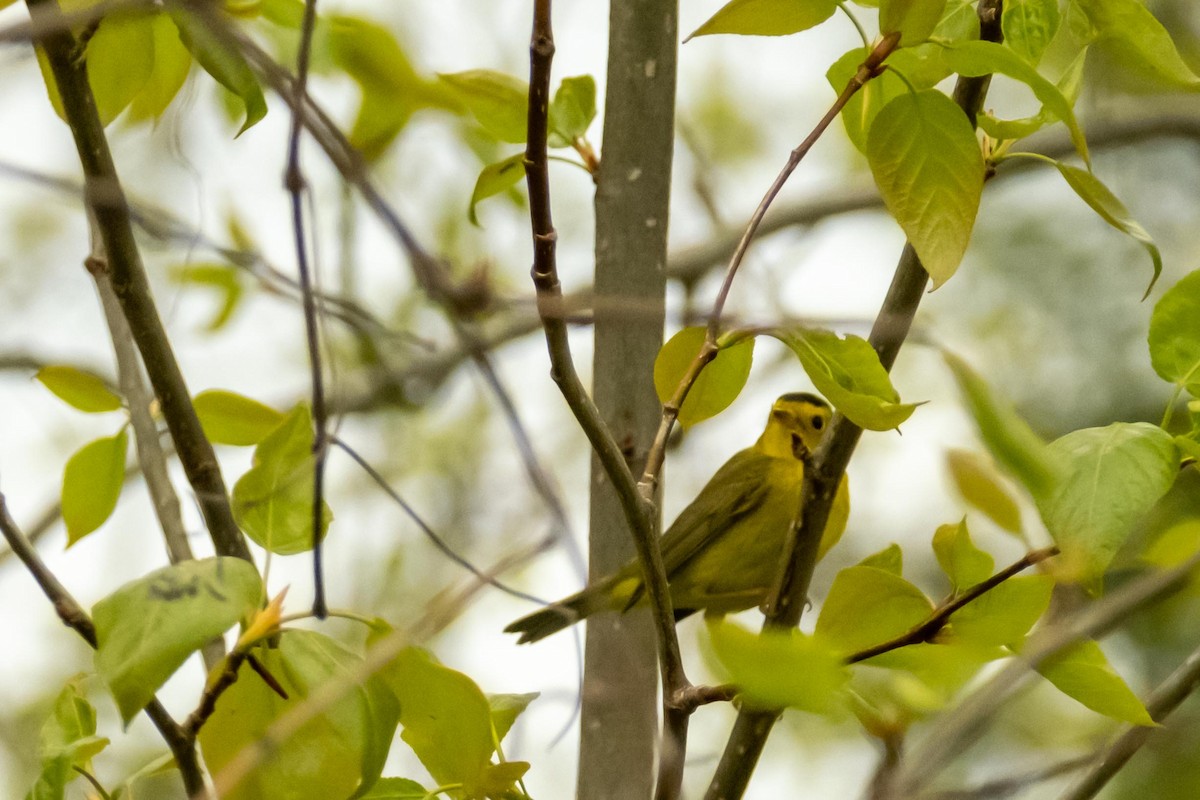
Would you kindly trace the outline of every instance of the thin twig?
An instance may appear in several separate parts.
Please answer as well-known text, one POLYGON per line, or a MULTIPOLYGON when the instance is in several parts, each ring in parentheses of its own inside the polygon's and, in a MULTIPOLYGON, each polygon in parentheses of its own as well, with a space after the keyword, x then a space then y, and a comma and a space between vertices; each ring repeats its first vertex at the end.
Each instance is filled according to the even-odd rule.
POLYGON ((1025 790, 1035 785, 1084 768, 1094 759, 1090 754, 1086 756, 1072 758, 1031 771, 1027 773, 986 782, 973 787, 939 792, 932 795, 928 800, 1002 800, 1025 790))
MULTIPOLYGON (((199 423, 186 383, 157 310, 133 232, 129 210, 87 79, 86 65, 75 57, 76 41, 70 31, 61 29, 46 34, 41 42, 54 78, 85 175, 85 201, 94 214, 109 264, 112 285, 136 342, 185 472, 197 498, 217 553, 251 560, 249 550, 233 517, 226 489, 215 454, 199 423)), ((61 21, 61 11, 56 0, 26 0, 32 19, 53 24, 61 21)))
MULTIPOLYGON (((92 620, 70 593, 49 569, 10 514, 5 496, 0 492, 0 533, 7 542, 12 551, 21 561, 50 601, 62 622, 74 630, 94 649, 98 646, 96 631, 92 620)), ((199 800, 209 797, 194 746, 181 728, 155 697, 144 709, 173 754, 189 797, 199 800)))
MULTIPOLYGON (((803 533, 824 531, 835 494, 863 430, 836 412, 823 442, 813 455, 812 463, 806 467, 797 520, 789 533, 783 556, 783 566, 764 625, 769 628, 793 628, 799 623, 816 561, 821 535, 803 533)), ((929 277, 910 243, 905 245, 892 282, 868 339, 889 372, 910 329, 929 277)), ((780 711, 741 710, 706 795, 706 800, 736 800, 742 796, 780 711)), ((958 78, 953 97, 973 125, 990 81, 990 75, 977 78, 958 78)), ((1001 38, 998 0, 981 0, 978 10, 981 23, 981 39, 996 41, 1001 38)))
POLYGON ((322 559, 322 525, 324 518, 324 480, 328 440, 327 413, 315 292, 308 257, 308 244, 305 231, 304 202, 307 186, 300 164, 300 148, 311 48, 316 19, 316 0, 305 0, 298 54, 296 76, 293 87, 292 119, 289 136, 284 184, 290 197, 293 233, 302 302, 311 378, 311 397, 314 431, 312 451, 314 457, 312 506, 314 593, 313 615, 323 620, 327 614, 322 559))
POLYGON ((967 605, 1029 567, 1058 554, 1060 550, 1055 546, 1030 552, 1006 568, 940 604, 927 619, 906 632, 889 640, 857 652, 847 657, 846 662, 851 665, 909 645, 931 641, 948 623, 952 615, 967 605))
POLYGON ((453 550, 422 518, 387 481, 385 477, 343 440, 335 435, 331 435, 330 442, 344 452, 367 473, 370 478, 415 522, 425 536, 433 543, 436 548, 452 561, 465 569, 482 582, 512 596, 546 606, 547 601, 504 584, 493 576, 482 571, 468 560, 453 550))

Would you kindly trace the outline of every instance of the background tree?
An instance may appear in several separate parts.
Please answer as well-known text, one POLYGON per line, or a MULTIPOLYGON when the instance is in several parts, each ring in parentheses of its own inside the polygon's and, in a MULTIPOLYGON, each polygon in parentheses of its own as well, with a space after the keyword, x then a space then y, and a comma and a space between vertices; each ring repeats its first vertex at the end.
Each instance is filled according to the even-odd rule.
POLYGON ((0 771, 12 796, 425 797, 563 796, 574 773, 579 797, 776 796, 799 784, 832 796, 1123 796, 1194 797, 1188 698, 1196 681, 1190 574, 1197 557, 1195 273, 1195 10, 1186 2, 1012 0, 881 2, 738 0, 679 10, 660 0, 629 2, 605 8, 300 2, 0 0, 0 167, 5 226, 0 472, 5 539, 0 622, 7 652, 0 771), (798 535, 760 637, 757 620, 673 625, 654 535, 729 453, 749 442, 777 393, 820 390, 839 411, 825 445, 807 458, 801 531, 822 527, 829 492, 848 463, 855 508, 846 542, 814 571, 815 551, 798 535), (581 686, 570 635, 518 650, 499 630, 536 600, 563 594, 635 553, 646 565, 654 611, 591 621, 581 686), (579 769, 561 736, 582 696, 579 769), (583 556, 583 486, 592 487, 589 558, 583 556))

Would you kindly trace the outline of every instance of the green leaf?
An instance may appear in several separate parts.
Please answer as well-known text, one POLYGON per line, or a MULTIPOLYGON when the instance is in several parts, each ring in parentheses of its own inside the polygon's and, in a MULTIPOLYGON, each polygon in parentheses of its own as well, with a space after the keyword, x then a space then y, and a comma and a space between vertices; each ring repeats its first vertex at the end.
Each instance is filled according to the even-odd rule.
POLYGON ((226 89, 240 100, 245 114, 245 120, 238 132, 239 136, 263 118, 267 112, 267 105, 257 78, 240 51, 211 31, 204 22, 185 10, 172 4, 168 8, 184 45, 204 70, 226 89))
POLYGON ((222 800, 275 800, 279 798, 347 798, 370 788, 379 775, 396 728, 399 711, 394 697, 379 678, 373 677, 361 684, 355 677, 362 668, 363 658, 327 636, 310 631, 285 630, 277 648, 265 644, 254 649, 254 656, 287 692, 288 700, 278 696, 248 665, 242 665, 238 679, 219 699, 214 713, 198 734, 206 765, 216 775, 244 750, 262 741, 271 725, 333 684, 344 689, 331 706, 276 746, 270 755, 233 791, 223 796, 222 800))
POLYGON ((1037 99, 1058 119, 1062 120, 1069 130, 1072 141, 1077 151, 1086 164, 1090 166, 1090 158, 1085 137, 1074 114, 1072 104, 1057 86, 1041 76, 1032 65, 1014 51, 1002 45, 984 40, 948 44, 943 49, 942 56, 951 70, 967 77, 978 77, 994 73, 1005 75, 1029 86, 1037 99))
MULTIPOLYGON (((992 138, 998 140, 1019 140, 1031 135, 1049 125, 1059 121, 1059 117, 1051 111, 1048 106, 1043 105, 1035 116, 1017 119, 1000 119, 986 112, 980 112, 977 116, 977 122, 980 128, 992 138)), ((1087 52, 1084 48, 1064 70, 1056 85, 1069 104, 1074 105, 1082 88, 1087 52)))
POLYGON ((98 439, 84 446, 69 459, 64 470, 61 498, 62 516, 68 532, 68 547, 100 527, 112 514, 124 483, 126 454, 128 446, 128 432, 124 429, 113 437, 98 439))
POLYGON ((491 720, 497 741, 503 741, 516 719, 540 693, 535 692, 522 694, 491 694, 487 695, 491 713, 491 720))
MULTIPOLYGON (((952 42, 968 40, 978 40, 980 33, 980 25, 975 0, 949 0, 946 5, 946 11, 929 38, 952 42)), ((898 53, 888 58, 889 65, 898 53)))
POLYGON ((828 19, 836 9, 836 0, 731 0, 684 40, 685 43, 695 37, 716 34, 762 35, 771 36, 790 35, 816 26, 828 19))
POLYGON ((983 513, 1000 527, 1012 533, 1019 533, 1022 528, 1020 510, 1016 502, 1004 487, 994 465, 982 455, 962 450, 952 449, 947 451, 947 465, 956 488, 966 502, 983 513))
POLYGON ((1053 163, 1079 197, 1085 201, 1098 215, 1113 227, 1136 240, 1146 249, 1152 260, 1153 276, 1142 298, 1148 296, 1162 271, 1162 259, 1158 248, 1150 235, 1141 224, 1136 221, 1117 197, 1091 172, 1056 161, 1053 163))
POLYGON ((402 737, 409 745, 439 785, 462 784, 469 797, 484 778, 494 747, 492 736, 492 712, 487 697, 467 675, 441 665, 428 651, 408 646, 380 673, 399 701, 401 712, 402 737))
POLYGON ((181 40, 179 31, 168 14, 159 13, 150 18, 153 38, 153 68, 141 90, 133 99, 129 107, 128 119, 133 121, 158 120, 182 88, 189 74, 193 59, 181 40))
POLYGON ((816 637, 842 653, 847 655, 901 635, 926 619, 933 610, 933 603, 914 585, 889 571, 869 566, 853 566, 839 572, 822 606, 815 630, 816 637))
POLYGON ((963 642, 951 644, 934 644, 921 642, 879 654, 862 664, 910 674, 918 682, 899 680, 897 675, 889 681, 897 700, 916 713, 927 713, 939 710, 947 705, 959 689, 978 673, 983 664, 1006 656, 1003 650, 963 642))
POLYGON ((577 139, 584 137, 596 114, 596 87, 594 79, 589 75, 563 78, 549 109, 549 147, 569 147, 577 139))
MULTIPOLYGON (((311 415, 307 404, 299 403, 256 448, 252 468, 239 479, 232 491, 232 505, 235 519, 250 538, 269 551, 283 555, 305 552, 313 547, 313 519, 314 459, 312 448, 314 437, 311 415)), ((321 536, 325 536, 333 514, 323 502, 321 536)))
POLYGON ((520 182, 525 176, 524 162, 525 154, 519 153, 501 161, 485 166, 478 177, 472 195, 467 216, 471 223, 480 226, 476 213, 476 205, 483 200, 501 193, 520 182))
POLYGON ((421 784, 408 779, 407 778, 381 778, 365 795, 361 795, 361 800, 424 800, 429 797, 429 792, 421 784))
POLYGON ((1086 17, 1093 27, 1097 37, 1115 57, 1116 61, 1135 77, 1167 87, 1194 90, 1200 89, 1200 80, 1184 62, 1165 28, 1138 0, 1089 0, 1074 4, 1086 17))
POLYGON ((245 286, 240 271, 227 264, 218 263, 176 265, 170 268, 168 274, 173 281, 180 284, 207 287, 215 290, 221 299, 220 305, 205 327, 208 332, 216 332, 226 325, 239 305, 245 294, 245 286))
POLYGON ((892 543, 888 547, 861 560, 856 566, 874 567, 901 577, 903 569, 903 552, 898 544, 892 543))
POLYGON ((1193 396, 1200 397, 1200 334, 1196 322, 1200 317, 1200 269, 1187 275, 1168 290, 1156 304, 1150 322, 1148 340, 1151 362, 1157 374, 1165 380, 1187 390, 1193 396))
POLYGON ((258 445, 284 420, 284 415, 275 409, 250 398, 229 391, 213 389, 202 392, 193 399, 193 405, 206 435, 213 443, 240 446, 258 445))
POLYGON ((1036 66, 1057 30, 1060 20, 1058 0, 1006 0, 1003 7, 1001 21, 1005 44, 1023 57, 1032 65, 1036 66))
POLYGON ((262 595, 262 585, 255 566, 239 558, 219 557, 185 562, 162 568, 127 584, 99 602, 92 608, 98 643, 95 659, 96 669, 110 689, 126 724, 150 701, 160 686, 201 646, 231 628, 255 609, 262 595))
POLYGON ((857 425, 868 430, 884 431, 896 428, 910 417, 917 405, 900 403, 899 398, 875 351, 866 340, 851 334, 841 338, 832 332, 819 329, 796 328, 781 333, 777 336, 796 353, 806 373, 817 389, 836 409, 857 425))
POLYGON ((1085 640, 1071 646, 1039 665, 1036 670, 1062 692, 1092 710, 1111 718, 1137 725, 1151 726, 1155 724, 1141 702, 1109 664, 1102 650, 1095 641, 1085 640))
POLYGON ((960 523, 939 526, 934 534, 932 546, 939 564, 949 579, 956 594, 964 590, 991 577, 995 564, 992 556, 976 547, 972 541, 964 518, 960 523))
POLYGON ((107 738, 96 736, 96 712, 86 697, 82 684, 83 675, 70 679, 56 698, 51 714, 42 726, 38 749, 41 762, 41 773, 25 800, 63 800, 67 785, 80 776, 75 767, 90 771, 92 758, 103 750, 110 743, 107 738))
MULTIPOLYGON (((840 115, 848 136, 857 149, 866 155, 867 134, 876 115, 891 100, 909 92, 905 78, 917 89, 931 88, 950 74, 942 59, 931 57, 933 45, 896 51, 887 60, 889 69, 868 81, 845 105, 840 115)), ((854 76, 869 53, 865 48, 856 48, 844 54, 827 70, 826 77, 834 91, 840 93, 854 76)), ((974 10, 970 9, 970 18, 977 19, 974 10)))
POLYGON ((491 136, 503 142, 518 144, 526 142, 528 84, 520 79, 501 73, 489 70, 472 70, 453 74, 438 73, 438 78, 451 88, 461 102, 491 136))
POLYGON ((1088 581, 1100 576, 1131 532, 1135 523, 1170 489, 1178 470, 1178 455, 1172 436, 1156 426, 1145 423, 1115 423, 1106 427, 1077 430, 1058 439, 1050 445, 1050 452, 1069 469, 1052 494, 1038 500, 1039 510, 1051 536, 1062 551, 1063 574, 1070 579, 1088 581))
POLYGON ((1048 609, 1055 582, 1049 575, 1025 575, 1011 577, 953 614, 950 619, 948 642, 966 642, 979 646, 1002 646, 1017 645, 1048 609))
POLYGON ((77 409, 89 413, 102 413, 117 410, 122 407, 122 399, 109 389, 105 381, 97 375, 68 366, 58 365, 50 365, 41 368, 34 377, 60 399, 77 409))
POLYGON ((1035 499, 1051 492, 1065 469, 1047 446, 1009 404, 995 395, 985 381, 960 359, 949 352, 944 352, 943 356, 954 374, 969 411, 975 420, 984 443, 993 457, 1022 483, 1035 499))
MULTIPOLYGON (((751 369, 754 339, 746 338, 730 346, 721 347, 716 356, 704 369, 693 384, 679 411, 678 421, 684 429, 717 415, 733 402, 744 387, 751 369)), ((656 358, 654 368, 654 384, 659 401, 665 404, 672 398, 705 340, 705 327, 696 326, 681 329, 664 344, 656 358)))
POLYGON ((879 23, 881 35, 896 32, 901 32, 900 47, 909 47, 923 43, 930 37, 945 12, 946 0, 879 0, 879 23))
POLYGON ((935 89, 899 95, 879 111, 870 127, 866 154, 875 180, 887 207, 905 233, 937 288, 946 282, 957 269, 966 250, 977 213, 986 169, 974 130, 960 108, 950 98, 935 89))
MULTIPOLYGON (((360 18, 339 15, 329 18, 329 44, 332 61, 359 85, 363 96, 348 139, 371 162, 385 153, 416 111, 425 108, 441 108, 458 111, 462 109, 442 83, 419 76, 393 33, 379 24, 360 18)), ((297 2, 294 13, 303 14, 303 5, 297 2)))
POLYGON ((789 707, 820 714, 827 714, 842 709, 844 699, 841 690, 851 675, 840 655, 822 641, 797 630, 768 630, 755 634, 738 625, 716 618, 707 618, 706 623, 715 654, 739 690, 739 694, 748 705, 769 709, 789 707))
POLYGON ((121 113, 143 89, 152 74, 156 57, 154 27, 151 16, 140 14, 123 15, 117 14, 104 17, 87 47, 86 61, 89 80, 102 124, 107 125, 121 113))

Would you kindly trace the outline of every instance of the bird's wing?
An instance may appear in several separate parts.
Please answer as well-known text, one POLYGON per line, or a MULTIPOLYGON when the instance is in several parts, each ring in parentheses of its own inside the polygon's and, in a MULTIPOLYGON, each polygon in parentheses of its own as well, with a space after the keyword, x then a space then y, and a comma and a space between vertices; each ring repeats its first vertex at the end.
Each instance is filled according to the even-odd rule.
POLYGON ((693 557, 706 549, 745 516, 754 512, 763 502, 768 495, 767 473, 771 458, 750 448, 737 453, 718 470, 689 506, 684 509, 663 536, 661 546, 666 572, 670 578, 693 557), (714 498, 722 498, 723 502, 715 503, 714 498))

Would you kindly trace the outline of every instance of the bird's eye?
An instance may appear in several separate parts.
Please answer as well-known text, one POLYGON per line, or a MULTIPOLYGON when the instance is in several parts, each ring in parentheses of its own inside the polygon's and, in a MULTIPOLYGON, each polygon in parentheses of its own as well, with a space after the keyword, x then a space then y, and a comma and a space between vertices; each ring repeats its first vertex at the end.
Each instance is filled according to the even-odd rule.
POLYGON ((824 425, 824 421, 823 417, 819 416, 814 416, 811 421, 811 424, 814 430, 821 430, 824 425))

